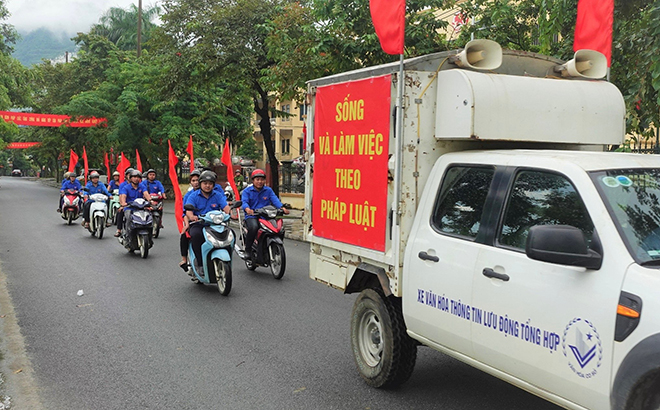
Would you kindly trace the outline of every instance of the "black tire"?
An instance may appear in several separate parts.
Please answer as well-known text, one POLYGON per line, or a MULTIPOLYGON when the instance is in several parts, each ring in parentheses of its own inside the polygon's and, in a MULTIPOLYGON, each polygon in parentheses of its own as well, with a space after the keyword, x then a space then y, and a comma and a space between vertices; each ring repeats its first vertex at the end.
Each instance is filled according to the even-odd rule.
POLYGON ((393 297, 386 298, 381 290, 367 289, 361 292, 354 305, 351 322, 351 341, 354 357, 359 373, 368 385, 378 388, 391 388, 401 385, 409 379, 414 368, 417 354, 417 344, 406 332, 405 324, 403 318, 400 299, 393 297))
POLYGON ((153 233, 153 239, 158 238, 160 230, 160 217, 153 219, 153 229, 152 227, 153 233))
POLYGON ((213 265, 216 278, 217 287, 221 295, 226 296, 230 293, 232 285, 232 277, 231 266, 230 262, 226 262, 219 259, 213 259, 213 265))
POLYGON ((257 267, 256 263, 254 263, 252 259, 248 258, 247 258, 243 261, 245 261, 246 268, 251 271, 255 271, 257 267))
POLYGON ((637 384, 630 395, 627 403, 625 407, 626 410, 660 410, 660 371, 656 371, 651 374, 643 378, 643 380, 637 384))
POLYGON ((137 239, 141 258, 145 259, 148 257, 149 251, 149 240, 148 235, 144 234, 140 234, 142 235, 138 235, 137 239))
POLYGON ((102 239, 104 234, 105 222, 103 217, 96 217, 96 223, 97 235, 98 239, 102 239))
POLYGON ((72 224, 73 218, 73 214, 70 210, 67 215, 67 224, 70 225, 72 224))
POLYGON ((282 278, 285 272, 286 266, 286 254, 283 245, 278 243, 270 243, 268 250, 269 260, 269 264, 273 277, 278 280, 282 278))

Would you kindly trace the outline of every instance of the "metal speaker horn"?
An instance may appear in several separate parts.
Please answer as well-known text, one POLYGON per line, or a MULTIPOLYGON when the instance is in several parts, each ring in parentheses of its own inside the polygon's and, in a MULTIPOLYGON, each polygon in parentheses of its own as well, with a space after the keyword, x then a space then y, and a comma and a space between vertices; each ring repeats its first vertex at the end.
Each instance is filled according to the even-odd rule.
POLYGON ((479 70, 491 70, 496 69, 502 64, 502 47, 496 42, 491 40, 481 39, 477 39, 467 43, 463 51, 451 59, 452 62, 461 67, 469 68, 479 70))
POLYGON ((575 52, 573 59, 560 66, 559 69, 564 77, 575 77, 591 79, 599 79, 604 77, 607 73, 607 60, 604 54, 597 51, 585 49, 582 49, 575 52))

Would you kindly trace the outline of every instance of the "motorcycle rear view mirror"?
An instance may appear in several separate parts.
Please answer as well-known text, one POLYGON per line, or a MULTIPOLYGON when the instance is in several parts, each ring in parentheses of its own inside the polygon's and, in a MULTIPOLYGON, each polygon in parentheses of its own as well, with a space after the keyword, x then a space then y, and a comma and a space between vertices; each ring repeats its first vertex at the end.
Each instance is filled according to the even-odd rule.
POLYGON ((190 204, 185 204, 184 206, 184 210, 189 211, 196 211, 197 209, 194 205, 190 204))
POLYGON ((235 201, 233 205, 232 204, 231 209, 235 209, 241 207, 242 205, 242 201, 238 200, 240 201, 235 201))

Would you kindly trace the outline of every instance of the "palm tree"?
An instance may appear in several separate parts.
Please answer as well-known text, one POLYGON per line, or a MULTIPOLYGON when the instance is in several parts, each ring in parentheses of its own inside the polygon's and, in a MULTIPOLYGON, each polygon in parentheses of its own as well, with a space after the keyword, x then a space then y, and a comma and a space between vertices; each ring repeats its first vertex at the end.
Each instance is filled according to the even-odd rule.
MULTIPOLYGON (((136 5, 132 4, 126 9, 115 7, 110 8, 100 19, 98 24, 93 25, 89 34, 97 34, 105 37, 116 45, 120 50, 135 50, 137 47, 137 33, 138 9, 136 5)), ((153 22, 158 16, 161 10, 157 5, 145 8, 142 12, 142 43, 146 42, 149 39, 151 31, 157 26, 153 22)))

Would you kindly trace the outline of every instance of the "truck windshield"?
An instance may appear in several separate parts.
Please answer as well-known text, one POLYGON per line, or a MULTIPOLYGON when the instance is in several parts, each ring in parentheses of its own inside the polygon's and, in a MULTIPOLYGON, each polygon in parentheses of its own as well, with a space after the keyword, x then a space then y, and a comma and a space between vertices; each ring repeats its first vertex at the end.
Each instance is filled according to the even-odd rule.
POLYGON ((633 257, 638 263, 651 266, 660 262, 660 169, 621 169, 593 172, 590 174, 611 214, 616 225, 633 257))

